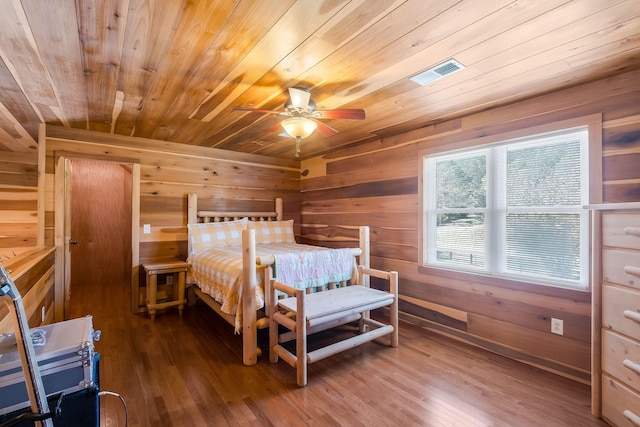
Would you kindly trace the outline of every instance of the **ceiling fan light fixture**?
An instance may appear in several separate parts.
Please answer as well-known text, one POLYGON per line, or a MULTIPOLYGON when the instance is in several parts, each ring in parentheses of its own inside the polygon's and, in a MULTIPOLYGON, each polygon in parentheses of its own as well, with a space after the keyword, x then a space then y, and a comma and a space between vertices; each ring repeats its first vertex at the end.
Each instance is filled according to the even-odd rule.
POLYGON ((318 125, 315 121, 308 119, 304 117, 292 117, 286 119, 281 122, 281 125, 289 136, 298 139, 302 139, 306 138, 312 134, 316 129, 318 125))

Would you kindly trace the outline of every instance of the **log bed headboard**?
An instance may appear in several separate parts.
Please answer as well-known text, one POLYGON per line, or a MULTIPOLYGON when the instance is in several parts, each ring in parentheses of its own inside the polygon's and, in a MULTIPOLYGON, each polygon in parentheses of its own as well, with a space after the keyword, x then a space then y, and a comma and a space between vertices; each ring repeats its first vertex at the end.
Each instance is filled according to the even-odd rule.
MULTIPOLYGON (((274 211, 261 212, 253 211, 216 211, 198 210, 198 196, 194 193, 188 193, 187 216, 187 224, 191 224, 211 222, 219 222, 230 221, 245 218, 254 221, 279 221, 283 219, 283 203, 282 198, 275 198, 274 211)), ((188 237, 188 253, 191 254, 191 239, 188 237)))
POLYGON ((245 211, 214 211, 198 210, 197 194, 191 193, 188 196, 188 204, 187 208, 188 218, 188 224, 203 222, 216 222, 227 221, 244 218, 256 221, 263 220, 282 220, 283 214, 283 203, 281 198, 276 198, 275 201, 274 211, 267 212, 245 211))

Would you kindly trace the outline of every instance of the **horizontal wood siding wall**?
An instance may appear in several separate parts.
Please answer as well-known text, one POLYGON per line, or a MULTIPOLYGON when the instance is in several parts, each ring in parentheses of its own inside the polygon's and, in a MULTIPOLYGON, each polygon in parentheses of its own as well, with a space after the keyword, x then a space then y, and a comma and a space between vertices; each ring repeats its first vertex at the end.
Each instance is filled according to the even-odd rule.
POLYGON ((33 152, 16 152, 0 151, 0 259, 7 260, 28 249, 37 245, 37 203, 38 199, 37 182, 38 177, 37 168, 37 154, 33 152))
MULTIPOLYGON (((140 263, 151 262, 171 258, 185 259, 187 255, 187 193, 197 193, 202 203, 210 209, 225 210, 257 208, 273 210, 274 197, 283 197, 286 218, 299 219, 299 162, 285 159, 275 159, 255 155, 181 144, 48 126, 46 133, 46 173, 45 182, 49 184, 54 181, 56 158, 62 154, 66 157, 136 163, 140 163, 140 263), (151 224, 151 234, 143 234, 143 224, 151 224)), ((52 185, 47 185, 46 230, 52 229, 55 198, 52 185)), ((47 240, 47 244, 54 244, 53 240, 47 240)))
POLYGON ((462 141, 594 114, 601 114, 603 122, 603 193, 605 202, 640 201, 640 159, 631 151, 640 147, 640 72, 633 72, 439 124, 408 133, 337 151, 333 154, 302 161, 302 239, 311 243, 330 244, 339 237, 335 230, 342 226, 370 225, 371 231, 372 267, 397 270, 400 278, 400 306, 405 319, 507 356, 586 382, 590 381, 591 293, 554 288, 520 286, 494 281, 473 282, 465 275, 432 272, 419 266, 419 224, 420 216, 419 185, 420 151, 438 145, 453 147, 462 141), (550 334, 551 317, 564 319, 564 336, 550 334))
MULTIPOLYGON (((18 290, 22 298, 30 328, 54 322, 54 265, 55 257, 54 248, 31 247, 12 258, 3 262, 18 290)), ((14 331, 14 319, 10 317, 8 308, 4 302, 0 304, 0 333, 9 333, 14 331)))

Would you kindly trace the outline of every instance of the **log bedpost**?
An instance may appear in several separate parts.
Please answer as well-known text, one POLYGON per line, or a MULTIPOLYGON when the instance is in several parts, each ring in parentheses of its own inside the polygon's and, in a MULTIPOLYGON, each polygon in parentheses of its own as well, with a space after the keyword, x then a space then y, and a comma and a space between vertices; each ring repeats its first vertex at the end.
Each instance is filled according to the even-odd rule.
MULTIPOLYGON (((359 226, 359 246, 362 253, 359 257, 359 261, 358 264, 366 268, 370 268, 370 231, 369 226, 359 226)), ((364 277, 361 277, 361 285, 369 287, 369 276, 365 275, 364 277)))
POLYGON ((257 330, 256 321, 257 319, 255 289, 257 285, 256 272, 255 230, 251 229, 245 229, 242 233, 243 263, 243 273, 241 302, 242 310, 243 359, 243 363, 248 366, 257 364, 257 330))

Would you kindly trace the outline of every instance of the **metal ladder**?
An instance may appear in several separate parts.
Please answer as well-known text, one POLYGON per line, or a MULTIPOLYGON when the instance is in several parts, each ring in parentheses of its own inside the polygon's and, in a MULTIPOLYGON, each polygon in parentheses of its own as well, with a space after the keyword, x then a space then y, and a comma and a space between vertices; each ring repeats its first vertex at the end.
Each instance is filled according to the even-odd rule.
POLYGON ((36 427, 54 427, 52 418, 60 412, 62 396, 58 399, 55 410, 50 411, 40 373, 28 323, 28 318, 20 295, 15 284, 11 279, 8 273, 0 261, 0 297, 5 297, 5 301, 10 313, 14 320, 16 343, 19 351, 29 399, 31 412, 24 413, 13 419, 2 423, 0 427, 9 427, 25 420, 33 421, 36 427))

